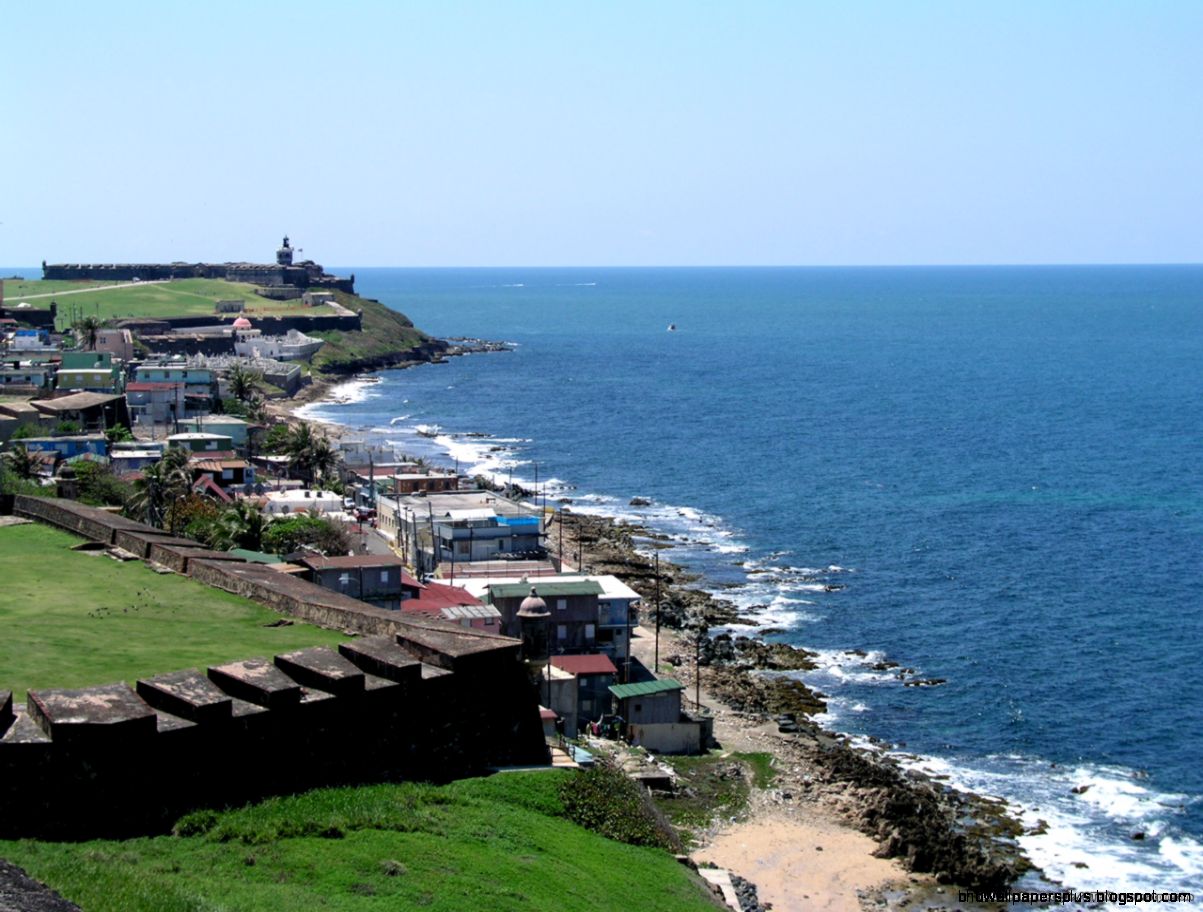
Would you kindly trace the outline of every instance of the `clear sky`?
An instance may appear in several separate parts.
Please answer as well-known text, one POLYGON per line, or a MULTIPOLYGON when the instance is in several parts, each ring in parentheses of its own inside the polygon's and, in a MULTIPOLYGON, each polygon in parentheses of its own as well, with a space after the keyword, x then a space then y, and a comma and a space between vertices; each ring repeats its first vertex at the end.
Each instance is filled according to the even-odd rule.
POLYGON ((1197 262, 1203 259, 1203 2, 1106 2, 570 2, 122 3, 6 3, 0 91, 6 121, 0 153, 0 263, 269 259, 285 231, 307 256, 329 265, 594 265, 1197 262))

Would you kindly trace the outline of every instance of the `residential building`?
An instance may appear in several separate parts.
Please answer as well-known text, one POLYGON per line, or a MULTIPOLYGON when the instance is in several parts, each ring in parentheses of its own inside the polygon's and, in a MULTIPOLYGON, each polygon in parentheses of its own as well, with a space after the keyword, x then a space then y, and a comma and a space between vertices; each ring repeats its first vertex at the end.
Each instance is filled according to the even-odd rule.
POLYGON ((515 582, 495 583, 489 586, 485 601, 499 610, 502 616, 502 633, 516 638, 521 635, 517 612, 525 597, 535 594, 545 602, 550 613, 549 644, 553 655, 577 653, 595 652, 597 647, 598 597, 603 589, 596 582, 589 580, 566 582, 546 579, 524 580, 515 582))
POLYGON ((99 352, 106 352, 127 364, 132 360, 136 351, 131 330, 122 328, 102 328, 97 330, 95 350, 99 352))
POLYGON ((124 395, 93 392, 79 392, 51 399, 33 400, 30 404, 50 423, 74 422, 85 431, 103 431, 119 426, 130 428, 130 419, 124 395))
POLYGON ((125 376, 123 362, 114 359, 112 353, 91 351, 84 352, 71 351, 62 353, 61 363, 55 378, 56 389, 67 391, 79 391, 121 394, 125 389, 125 376))
POLYGON ((184 360, 160 360, 144 362, 134 367, 134 382, 171 383, 183 383, 185 388, 185 396, 194 397, 198 400, 210 401, 217 392, 215 372, 208 367, 194 365, 184 360))
POLYGON ((101 460, 107 459, 109 451, 109 443, 102 434, 42 437, 30 437, 19 441, 30 452, 52 452, 64 459, 83 457, 101 460))
POLYGON ((265 496, 264 511, 270 514, 277 515, 300 512, 304 513, 314 511, 323 514, 344 512, 344 505, 342 496, 331 491, 304 489, 285 490, 268 492, 265 496))
POLYGON ((610 686, 609 691, 616 703, 617 714, 626 722, 626 733, 629 740, 652 751, 667 753, 702 753, 712 739, 713 717, 700 715, 694 716, 683 712, 681 704, 682 684, 672 677, 642 682, 610 686))
POLYGON ((331 590, 385 609, 401 610, 403 601, 416 597, 422 587, 418 582, 404 573, 400 560, 392 555, 360 555, 333 557, 315 555, 302 557, 298 562, 309 568, 311 581, 331 590))
MULTIPOLYGON (((618 670, 609 657, 599 654, 553 656, 550 661, 552 666, 571 676, 576 685, 574 704, 580 719, 566 719, 566 731, 575 733, 584 722, 597 719, 610 711, 612 701, 609 688, 616 683, 618 670)), ((553 708, 560 709, 553 704, 553 708)))
POLYGON ((255 484, 255 471, 253 466, 243 459, 231 458, 208 458, 201 456, 190 459, 189 468, 195 481, 200 481, 203 476, 207 476, 228 494, 235 490, 241 490, 246 486, 255 484))
MULTIPOLYGON (((509 560, 542 554, 543 523, 538 510, 514 502, 488 491, 457 491, 377 498, 378 526, 384 535, 392 540, 410 563, 422 572, 431 572, 443 564, 452 565, 509 560)), ((453 569, 444 576, 454 576, 453 569)))
POLYGON ((190 400, 185 399, 185 388, 184 383, 133 381, 126 386, 126 397, 133 422, 140 425, 153 424, 173 425, 176 421, 188 418, 187 404, 190 400))
POLYGON ((231 438, 222 434, 199 432, 184 432, 171 435, 166 438, 169 446, 184 448, 194 454, 207 454, 226 453, 233 454, 234 446, 231 438))

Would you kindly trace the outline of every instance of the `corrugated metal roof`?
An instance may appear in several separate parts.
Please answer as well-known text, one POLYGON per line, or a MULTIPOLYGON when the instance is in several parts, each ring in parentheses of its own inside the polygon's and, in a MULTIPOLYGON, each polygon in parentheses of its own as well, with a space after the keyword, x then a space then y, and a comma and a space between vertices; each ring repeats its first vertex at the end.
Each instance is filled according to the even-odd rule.
POLYGON ((603 654, 586 654, 584 655, 563 655, 553 656, 550 660, 552 665, 575 675, 602 674, 617 674, 617 669, 609 657, 603 654))
POLYGON ((614 685, 609 687, 609 692, 619 699, 625 699, 631 697, 646 696, 680 690, 684 690, 684 685, 672 678, 664 678, 656 680, 632 684, 614 685))
POLYGON ((536 578, 535 580, 490 585, 489 590, 491 598, 514 598, 528 596, 533 586, 540 597, 564 597, 578 595, 600 595, 603 591, 600 584, 592 580, 585 580, 569 582, 542 581, 536 578))

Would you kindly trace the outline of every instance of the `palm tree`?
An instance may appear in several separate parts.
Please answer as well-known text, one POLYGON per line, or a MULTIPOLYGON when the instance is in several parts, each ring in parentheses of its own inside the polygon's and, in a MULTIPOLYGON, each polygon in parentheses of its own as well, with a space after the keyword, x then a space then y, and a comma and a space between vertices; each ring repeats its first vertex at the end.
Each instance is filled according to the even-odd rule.
POLYGON ((248 402, 257 393, 263 377, 262 373, 248 368, 238 362, 227 375, 227 380, 230 393, 234 398, 242 402, 248 402))
POLYGON ((311 459, 315 480, 319 477, 323 480, 327 480, 337 467, 339 462, 339 455, 325 436, 320 436, 315 439, 311 452, 311 459))
POLYGON ((22 444, 17 443, 13 446, 11 450, 3 454, 3 459, 9 470, 22 480, 29 480, 36 477, 41 464, 34 452, 30 451, 22 444))
POLYGON ((338 455, 325 436, 314 433, 309 423, 301 422, 291 429, 284 450, 292 459, 291 465, 311 487, 319 476, 328 476, 338 464, 338 455))
POLYGON ((217 523, 217 544, 227 549, 240 548, 256 551, 262 551, 264 534, 273 519, 251 501, 241 500, 221 513, 217 523))
MULTIPOLYGON (((174 503, 187 495, 191 487, 191 478, 187 468, 188 452, 176 446, 168 449, 161 460, 143 469, 142 477, 134 482, 135 491, 126 505, 126 511, 144 520, 149 524, 162 529, 174 503)), ((175 519, 172 515, 172 531, 174 535, 175 519)))
POLYGON ((72 325, 78 346, 89 351, 95 350, 98 340, 98 332, 102 325, 101 321, 95 316, 85 316, 75 321, 72 325))

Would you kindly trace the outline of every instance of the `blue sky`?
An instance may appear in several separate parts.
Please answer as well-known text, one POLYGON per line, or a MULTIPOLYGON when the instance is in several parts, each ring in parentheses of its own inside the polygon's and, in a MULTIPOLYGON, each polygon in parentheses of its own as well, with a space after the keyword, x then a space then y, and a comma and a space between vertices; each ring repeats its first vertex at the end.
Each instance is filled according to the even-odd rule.
POLYGON ((1 156, 0 263, 267 259, 285 232, 312 258, 331 265, 596 265, 1199 262, 1203 233, 1203 5, 1197 2, 749 3, 401 3, 10 4, 5 12, 0 94, 7 117, 1 156))

